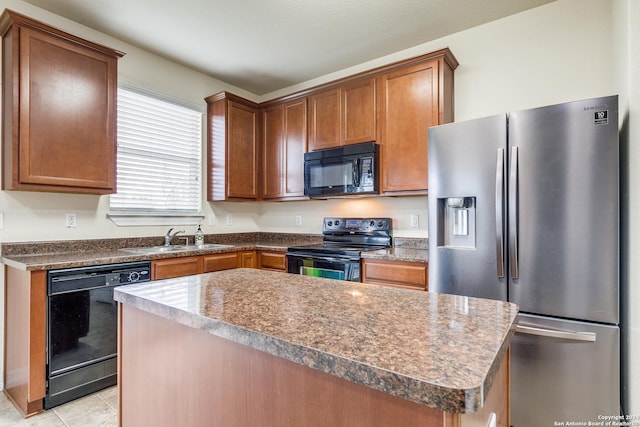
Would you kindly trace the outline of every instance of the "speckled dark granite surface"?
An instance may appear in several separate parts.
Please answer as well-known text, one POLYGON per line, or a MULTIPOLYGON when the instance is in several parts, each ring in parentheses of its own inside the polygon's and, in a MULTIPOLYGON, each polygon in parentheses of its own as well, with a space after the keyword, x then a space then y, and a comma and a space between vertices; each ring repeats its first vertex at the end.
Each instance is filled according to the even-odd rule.
POLYGON ((361 257, 371 259, 380 259, 401 261, 410 262, 421 262, 425 263, 428 262, 428 250, 424 249, 418 249, 399 247, 394 247, 376 251, 362 252, 361 257))
MULTIPOLYGON (((288 246, 321 242, 323 236, 281 233, 263 233, 257 232, 210 235, 206 235, 205 243, 226 244, 232 247, 198 250, 192 246, 189 250, 166 253, 144 254, 139 254, 123 251, 122 248, 161 246, 164 242, 164 237, 152 237, 41 242, 14 242, 2 243, 2 263, 16 268, 29 271, 76 267, 158 259, 249 250, 268 250, 285 252, 288 246)), ((192 243, 194 236, 188 236, 192 243)), ((179 239, 174 239, 174 243, 179 243, 179 239)))
POLYGON ((118 287, 114 296, 120 302, 268 353, 420 404, 450 412, 475 411, 480 408, 506 352, 513 333, 517 306, 506 302, 424 292, 250 269, 237 269, 153 282, 153 286, 143 284, 118 287))
MULTIPOLYGON (((259 250, 286 251, 287 247, 322 242, 322 235, 282 233, 252 232, 211 235, 206 235, 204 243, 211 243, 232 245, 232 248, 223 248, 154 254, 135 254, 120 250, 123 248, 161 246, 164 242, 164 237, 150 237, 34 242, 9 242, 1 244, 2 262, 13 267, 29 271, 76 267, 156 259, 163 259, 181 256, 197 255, 245 250, 259 250)), ((394 247, 383 251, 364 252, 362 257, 403 261, 428 262, 427 239, 395 238, 394 247)), ((193 236, 185 235, 189 240, 193 243, 193 236)), ((180 243, 177 237, 173 243, 180 243)))

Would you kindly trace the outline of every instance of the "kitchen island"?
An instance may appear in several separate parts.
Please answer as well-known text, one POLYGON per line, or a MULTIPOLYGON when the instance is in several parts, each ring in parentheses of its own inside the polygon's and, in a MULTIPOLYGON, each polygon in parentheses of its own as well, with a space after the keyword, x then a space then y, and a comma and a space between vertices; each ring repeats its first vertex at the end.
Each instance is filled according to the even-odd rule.
POLYGON ((508 350, 518 306, 504 302, 414 291, 250 269, 237 269, 116 288, 115 297, 119 304, 119 413, 121 426, 157 425, 286 426, 375 426, 402 425, 485 426, 495 413, 498 425, 508 425, 508 350))

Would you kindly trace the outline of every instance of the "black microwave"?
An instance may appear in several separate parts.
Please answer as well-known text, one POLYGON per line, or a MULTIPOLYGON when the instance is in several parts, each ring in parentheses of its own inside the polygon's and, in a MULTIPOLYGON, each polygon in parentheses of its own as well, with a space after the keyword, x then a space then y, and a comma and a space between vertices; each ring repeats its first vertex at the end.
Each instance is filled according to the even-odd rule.
POLYGON ((305 153, 304 158, 304 192, 306 196, 321 198, 360 195, 374 195, 379 193, 379 146, 374 142, 368 142, 305 153))

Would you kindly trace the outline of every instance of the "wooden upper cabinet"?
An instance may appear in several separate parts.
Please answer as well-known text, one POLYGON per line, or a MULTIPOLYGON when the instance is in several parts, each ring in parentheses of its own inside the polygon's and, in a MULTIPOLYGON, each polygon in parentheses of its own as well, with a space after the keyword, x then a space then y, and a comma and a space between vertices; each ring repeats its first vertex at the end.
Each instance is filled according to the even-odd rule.
POLYGON ((258 106, 254 103, 226 92, 207 97, 208 155, 208 168, 207 195, 209 201, 232 200, 256 200, 258 196, 257 178, 258 174, 258 135, 259 123, 258 106))
POLYGON ((447 49, 451 62, 446 61, 446 53, 440 58, 418 63, 385 73, 379 77, 378 95, 380 119, 378 124, 379 132, 381 175, 381 193, 410 194, 426 194, 428 186, 427 179, 428 127, 453 121, 453 70, 458 64, 447 49))
POLYGON ((276 199, 299 198, 304 197, 304 156, 307 146, 307 107, 306 98, 302 98, 264 108, 262 120, 263 130, 262 199, 276 199))
POLYGON ((329 148, 336 147, 341 145, 341 130, 340 123, 341 111, 340 88, 328 90, 314 94, 309 97, 309 151, 312 151, 329 148))
POLYGON ((117 61, 123 53, 79 38, 6 9, 0 19, 3 47, 3 179, 3 189, 8 190, 21 190, 105 194, 116 192, 116 123, 117 61))
POLYGON ((376 82, 374 78, 367 78, 346 83, 337 88, 326 90, 309 96, 309 151, 311 151, 376 140, 376 82))
POLYGON ((428 187, 427 179, 428 127, 435 125, 452 122, 454 113, 454 71, 459 63, 448 48, 384 66, 258 105, 225 92, 207 98, 209 133, 208 200, 282 200, 304 198, 303 158, 305 152, 373 141, 380 145, 380 190, 382 195, 426 195, 428 187))
POLYGON ((347 84, 341 88, 342 110, 342 141, 343 145, 354 144, 376 140, 376 90, 374 77, 357 81, 347 84))

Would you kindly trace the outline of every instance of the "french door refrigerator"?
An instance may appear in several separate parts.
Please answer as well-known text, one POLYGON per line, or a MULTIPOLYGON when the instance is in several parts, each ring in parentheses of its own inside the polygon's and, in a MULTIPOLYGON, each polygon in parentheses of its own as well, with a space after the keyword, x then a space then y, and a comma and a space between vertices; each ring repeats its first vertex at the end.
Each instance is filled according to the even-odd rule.
POLYGON ((511 349, 511 425, 515 427, 548 426, 567 421, 599 421, 598 416, 620 414, 619 243, 619 182, 618 97, 612 96, 545 107, 434 127, 429 129, 429 287, 431 291, 511 301, 519 305, 521 311, 511 349))

